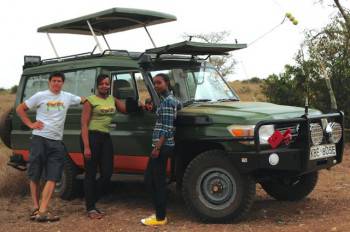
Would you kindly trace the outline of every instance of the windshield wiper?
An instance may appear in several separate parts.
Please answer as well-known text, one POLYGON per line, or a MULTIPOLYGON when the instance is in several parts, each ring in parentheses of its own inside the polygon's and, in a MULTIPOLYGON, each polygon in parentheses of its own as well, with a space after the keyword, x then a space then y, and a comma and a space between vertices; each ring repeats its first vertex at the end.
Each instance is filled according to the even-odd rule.
POLYGON ((190 99, 192 100, 185 101, 183 104, 184 108, 185 107, 194 103, 199 102, 208 102, 213 100, 210 99, 190 99))
POLYGON ((221 99, 217 99, 218 102, 227 102, 236 101, 240 101, 238 99, 232 98, 223 98, 221 99))
POLYGON ((212 99, 194 99, 194 102, 207 102, 212 101, 212 99))

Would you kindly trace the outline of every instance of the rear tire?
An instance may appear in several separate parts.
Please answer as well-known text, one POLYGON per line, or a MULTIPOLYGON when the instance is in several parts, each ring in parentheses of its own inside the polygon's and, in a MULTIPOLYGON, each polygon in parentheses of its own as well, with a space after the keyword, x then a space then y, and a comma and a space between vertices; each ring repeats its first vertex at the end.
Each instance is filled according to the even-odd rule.
POLYGON ((206 222, 219 223, 239 220, 248 213, 254 201, 255 195, 255 182, 251 176, 240 174, 227 156, 224 151, 218 150, 211 150, 202 153, 192 160, 188 166, 184 174, 182 190, 184 200, 189 210, 197 216, 202 221, 206 222))
POLYGON ((284 179, 278 179, 266 182, 262 182, 261 185, 262 187, 269 195, 277 200, 284 201, 298 201, 303 199, 311 193, 315 187, 317 183, 318 179, 318 171, 314 172, 308 173, 299 177, 284 179))
POLYGON ((0 137, 4 144, 9 148, 11 148, 11 138, 12 122, 12 118, 11 114, 13 110, 13 108, 11 108, 7 110, 0 116, 0 137))
POLYGON ((55 194, 57 196, 64 200, 70 200, 77 196, 78 193, 82 186, 81 185, 80 181, 76 179, 76 175, 78 174, 78 169, 70 159, 68 156, 65 156, 64 167, 62 175, 61 181, 56 183, 55 194))

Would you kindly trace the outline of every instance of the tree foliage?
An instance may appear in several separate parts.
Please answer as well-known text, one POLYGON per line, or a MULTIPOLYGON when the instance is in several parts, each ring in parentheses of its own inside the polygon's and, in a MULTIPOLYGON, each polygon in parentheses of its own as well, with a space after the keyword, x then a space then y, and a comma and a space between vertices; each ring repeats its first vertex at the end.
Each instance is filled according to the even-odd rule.
POLYGON ((305 41, 295 57, 296 65, 286 65, 284 72, 278 75, 274 74, 270 75, 265 81, 263 85, 263 92, 271 102, 275 102, 279 104, 286 104, 290 105, 303 106, 307 95, 311 106, 326 112, 331 110, 331 104, 329 90, 326 84, 325 77, 329 78, 337 103, 339 109, 345 112, 346 118, 346 126, 350 128, 350 42, 349 11, 341 6, 338 1, 334 0, 334 7, 339 8, 339 12, 321 31, 310 30, 305 33, 305 41), (337 3, 340 5, 341 11, 337 4, 337 3))

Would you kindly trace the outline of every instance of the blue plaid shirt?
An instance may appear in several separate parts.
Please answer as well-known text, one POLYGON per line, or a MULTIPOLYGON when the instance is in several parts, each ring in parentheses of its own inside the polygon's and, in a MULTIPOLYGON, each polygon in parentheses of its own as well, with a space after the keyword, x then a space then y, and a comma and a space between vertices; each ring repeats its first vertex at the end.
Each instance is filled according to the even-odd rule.
POLYGON ((152 143, 153 148, 159 140, 161 136, 165 136, 165 143, 162 145, 171 146, 175 146, 174 136, 175 132, 174 120, 175 122, 179 101, 170 93, 166 93, 160 97, 161 99, 160 105, 157 109, 156 113, 157 117, 156 123, 153 130, 152 143))

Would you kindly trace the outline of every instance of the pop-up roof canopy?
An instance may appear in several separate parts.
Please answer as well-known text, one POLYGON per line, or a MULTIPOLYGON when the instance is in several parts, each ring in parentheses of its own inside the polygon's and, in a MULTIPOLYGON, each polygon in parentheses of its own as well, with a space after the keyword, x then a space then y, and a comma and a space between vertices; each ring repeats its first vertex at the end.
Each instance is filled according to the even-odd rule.
POLYGON ((245 44, 226 44, 210 43, 206 43, 189 41, 185 41, 183 42, 177 43, 151 49, 146 50, 146 53, 153 54, 173 54, 196 55, 226 55, 231 51, 242 49, 247 47, 247 45, 245 44))
POLYGON ((105 35, 111 33, 124 31, 133 29, 152 25, 159 24, 176 20, 176 17, 172 15, 153 11, 136 9, 124 8, 114 8, 84 16, 69 20, 64 21, 49 25, 38 28, 38 32, 55 33, 67 33, 74 34, 91 35, 91 31, 87 22, 88 21, 91 25, 96 35, 105 35))
POLYGON ((65 33, 69 34, 92 35, 96 43, 96 45, 92 52, 92 54, 97 46, 102 54, 102 48, 97 37, 97 36, 101 35, 109 48, 111 50, 105 36, 107 34, 129 30, 143 27, 147 33, 154 47, 156 46, 150 34, 147 29, 147 26, 159 24, 168 22, 175 21, 176 17, 172 15, 154 11, 126 8, 114 8, 84 16, 81 17, 52 24, 38 28, 38 32, 42 32, 47 33, 48 38, 57 58, 60 58, 49 34, 50 33, 65 33))

